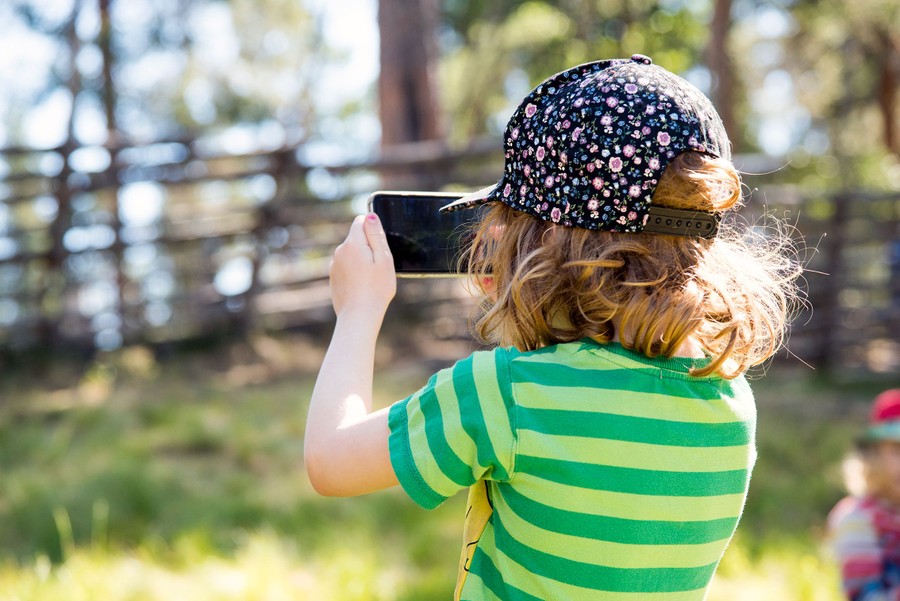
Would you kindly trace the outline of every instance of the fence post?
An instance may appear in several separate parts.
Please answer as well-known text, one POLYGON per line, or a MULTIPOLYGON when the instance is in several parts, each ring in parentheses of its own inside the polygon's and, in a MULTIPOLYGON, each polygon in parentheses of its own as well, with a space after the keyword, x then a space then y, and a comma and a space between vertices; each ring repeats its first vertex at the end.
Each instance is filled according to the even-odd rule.
POLYGON ((113 77, 115 57, 112 48, 112 26, 110 14, 111 0, 99 0, 100 29, 97 41, 103 58, 102 79, 102 98, 107 124, 107 142, 106 146, 110 162, 106 174, 112 186, 112 202, 111 213, 113 221, 114 241, 111 249, 114 257, 116 273, 117 310, 120 321, 119 333, 123 344, 127 344, 130 316, 127 310, 125 289, 127 285, 127 279, 124 267, 124 254, 125 246, 122 236, 122 223, 119 205, 119 196, 121 181, 118 163, 121 141, 116 114, 117 97, 113 77))
POLYGON ((67 291, 67 280, 63 266, 67 254, 64 244, 64 237, 71 224, 71 202, 72 192, 68 184, 72 171, 69 158, 75 148, 74 141, 70 138, 59 150, 63 166, 55 179, 54 193, 57 203, 57 212, 49 228, 51 244, 46 256, 45 266, 46 272, 37 300, 40 314, 38 329, 38 339, 42 349, 49 349, 59 342, 60 315, 65 309, 65 298, 67 291), (56 306, 57 311, 50 310, 50 306, 56 306))
POLYGON ((832 196, 834 210, 828 224, 827 237, 828 242, 825 263, 825 271, 829 280, 829 285, 824 287, 815 309, 819 316, 820 325, 817 329, 819 340, 817 345, 816 362, 822 369, 825 374, 832 372, 837 359, 836 346, 841 343, 838 337, 841 327, 840 293, 843 288, 844 279, 843 275, 844 251, 846 244, 849 210, 851 199, 848 192, 842 192, 832 196))
POLYGON ((67 255, 64 240, 65 235, 71 225, 71 208, 72 192, 70 179, 73 174, 70 158, 77 146, 74 134, 75 108, 82 83, 76 59, 80 48, 80 42, 77 34, 76 25, 82 4, 82 0, 76 0, 72 7, 65 33, 69 53, 68 64, 70 75, 67 85, 71 98, 71 109, 68 121, 66 139, 59 151, 62 159, 62 167, 55 181, 54 191, 58 206, 57 213, 50 227, 51 246, 47 255, 47 274, 38 297, 40 312, 38 337, 43 348, 48 349, 59 343, 60 325, 59 315, 55 315, 48 308, 48 303, 55 303, 59 314, 65 313, 68 281, 63 264, 67 255))

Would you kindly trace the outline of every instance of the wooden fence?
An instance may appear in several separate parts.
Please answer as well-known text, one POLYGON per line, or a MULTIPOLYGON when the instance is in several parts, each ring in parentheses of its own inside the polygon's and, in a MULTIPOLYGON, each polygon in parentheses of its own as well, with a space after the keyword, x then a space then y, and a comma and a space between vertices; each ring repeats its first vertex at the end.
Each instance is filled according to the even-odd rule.
POLYGON ((215 150, 215 142, 200 140, 170 140, 130 147, 63 147, 45 150, 10 148, 0 151, 0 348, 14 352, 33 348, 106 349, 141 342, 156 344, 213 335, 223 330, 276 329, 326 321, 331 317, 326 278, 330 252, 345 234, 351 217, 386 174, 394 184, 433 188, 454 182, 465 188, 487 180, 491 161, 496 161, 497 140, 479 141, 455 151, 433 143, 404 146, 364 163, 325 166, 304 164, 296 147, 240 155, 215 150))
MULTIPOLYGON (((343 236, 351 216, 363 208, 366 196, 388 178, 393 188, 436 189, 452 185, 467 189, 495 180, 502 166, 498 140, 479 140, 460 150, 433 143, 401 146, 370 161, 340 165, 314 165, 301 159, 303 148, 289 147, 244 154, 227 153, 213 139, 166 140, 137 146, 62 147, 44 150, 9 148, 0 150, 0 350, 11 354, 34 349, 69 349, 80 352, 139 343, 159 345, 235 331, 276 330, 326 323, 331 319, 326 278, 330 252, 343 236)), ((900 371, 900 195, 854 192, 812 197, 787 188, 756 191, 745 208, 749 219, 765 210, 796 215, 796 225, 810 246, 808 283, 810 304, 815 308, 798 316, 785 360, 801 360, 818 367, 881 372, 900 371)), ((432 294, 447 294, 451 288, 432 282, 432 294)))
POLYGON ((900 193, 874 193, 859 191, 846 191, 822 196, 800 196, 794 202, 798 217, 798 226, 811 250, 806 277, 810 307, 799 316, 794 325, 791 348, 811 364, 826 370, 872 372, 888 375, 896 382, 900 381, 900 193))

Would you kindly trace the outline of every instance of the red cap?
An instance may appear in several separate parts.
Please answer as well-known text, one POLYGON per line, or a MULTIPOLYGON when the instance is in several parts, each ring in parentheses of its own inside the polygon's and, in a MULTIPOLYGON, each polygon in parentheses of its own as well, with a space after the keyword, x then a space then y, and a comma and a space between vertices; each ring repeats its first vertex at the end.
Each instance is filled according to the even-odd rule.
POLYGON ((900 419, 900 389, 889 389, 879 394, 874 401, 870 416, 870 420, 873 425, 892 420, 900 419))

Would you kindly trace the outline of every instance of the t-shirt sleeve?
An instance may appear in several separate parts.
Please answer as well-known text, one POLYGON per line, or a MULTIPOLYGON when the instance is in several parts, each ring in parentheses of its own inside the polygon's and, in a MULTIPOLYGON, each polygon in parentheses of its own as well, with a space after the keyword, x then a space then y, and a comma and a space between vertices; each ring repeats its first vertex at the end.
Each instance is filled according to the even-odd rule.
POLYGON ((503 348, 491 351, 477 352, 453 366, 435 374, 422 389, 391 407, 389 415, 390 436, 389 441, 391 462, 400 484, 413 500, 426 509, 435 508, 452 495, 482 479, 502 481, 509 479, 513 470, 515 438, 514 431, 514 406, 509 379, 508 354, 503 348))

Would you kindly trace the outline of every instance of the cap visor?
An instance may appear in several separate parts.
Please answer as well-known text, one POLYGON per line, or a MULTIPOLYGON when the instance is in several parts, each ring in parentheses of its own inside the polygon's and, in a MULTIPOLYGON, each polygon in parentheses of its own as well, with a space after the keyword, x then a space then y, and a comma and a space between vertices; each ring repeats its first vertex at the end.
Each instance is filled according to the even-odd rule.
POLYGON ((874 441, 881 440, 900 441, 900 420, 890 420, 892 421, 869 427, 865 433, 866 438, 874 441))
POLYGON ((492 192, 496 189, 497 185, 491 185, 466 195, 440 208, 440 212, 449 212, 466 209, 478 206, 494 200, 490 197, 492 192))

